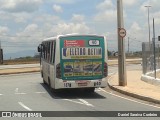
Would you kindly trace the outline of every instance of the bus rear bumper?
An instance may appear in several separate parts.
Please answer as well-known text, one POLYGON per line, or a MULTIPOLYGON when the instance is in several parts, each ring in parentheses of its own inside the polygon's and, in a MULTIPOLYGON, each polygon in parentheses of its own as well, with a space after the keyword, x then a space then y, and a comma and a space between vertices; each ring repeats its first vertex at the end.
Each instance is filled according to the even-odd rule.
POLYGON ((66 80, 68 81, 64 80, 66 81, 62 80, 59 80, 59 82, 57 82, 55 89, 62 89, 77 88, 100 88, 98 87, 103 88, 105 88, 107 85, 107 78, 102 78, 104 79, 89 80, 75 80, 77 81, 73 80, 66 80))

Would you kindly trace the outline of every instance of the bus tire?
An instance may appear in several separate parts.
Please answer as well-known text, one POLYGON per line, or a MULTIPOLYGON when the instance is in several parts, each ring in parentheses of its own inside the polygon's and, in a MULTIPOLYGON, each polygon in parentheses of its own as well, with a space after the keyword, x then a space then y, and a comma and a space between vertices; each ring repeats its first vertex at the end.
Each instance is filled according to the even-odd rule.
POLYGON ((47 84, 45 80, 44 79, 43 77, 43 84, 47 85, 45 84, 47 84))
POLYGON ((84 90, 88 93, 94 93, 95 89, 96 88, 87 88, 84 90))
POLYGON ((53 91, 56 95, 57 94, 62 90, 57 89, 53 89, 53 91))
POLYGON ((48 80, 49 89, 52 93, 53 90, 51 86, 51 83, 49 77, 48 80))
POLYGON ((43 79, 43 72, 41 70, 41 76, 43 79))

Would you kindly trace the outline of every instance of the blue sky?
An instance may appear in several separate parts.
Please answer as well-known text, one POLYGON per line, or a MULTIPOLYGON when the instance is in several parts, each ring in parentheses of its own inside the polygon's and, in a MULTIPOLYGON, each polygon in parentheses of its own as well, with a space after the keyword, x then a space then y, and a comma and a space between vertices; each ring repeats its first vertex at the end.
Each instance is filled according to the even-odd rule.
MULTIPOLYGON (((117 0, 0 0, 0 38, 3 49, 5 54, 19 51, 28 50, 35 50, 39 43, 45 38, 51 36, 55 36, 59 34, 81 33, 82 34, 91 34, 106 35, 108 42, 108 49, 111 51, 117 51, 117 0)), ((160 33, 160 5, 158 0, 123 0, 124 16, 124 25, 127 32, 126 41, 125 39, 126 47, 127 52, 128 36, 130 39, 130 51, 141 51, 141 42, 148 42, 148 33, 147 8, 143 7, 146 5, 151 5, 150 12, 151 38, 152 36, 152 21, 153 17, 155 18, 156 36, 160 33)))

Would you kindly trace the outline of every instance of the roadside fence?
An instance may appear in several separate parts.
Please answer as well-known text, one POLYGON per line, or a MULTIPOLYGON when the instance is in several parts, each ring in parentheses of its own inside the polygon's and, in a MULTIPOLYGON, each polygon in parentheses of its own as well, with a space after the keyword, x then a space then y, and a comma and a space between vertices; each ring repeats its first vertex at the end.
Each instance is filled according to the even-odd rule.
POLYGON ((149 44, 148 42, 143 42, 142 45, 142 63, 143 73, 144 75, 148 75, 152 77, 159 78, 160 78, 160 45, 159 41, 157 44, 156 42, 155 48, 155 52, 154 49, 153 44, 149 44))

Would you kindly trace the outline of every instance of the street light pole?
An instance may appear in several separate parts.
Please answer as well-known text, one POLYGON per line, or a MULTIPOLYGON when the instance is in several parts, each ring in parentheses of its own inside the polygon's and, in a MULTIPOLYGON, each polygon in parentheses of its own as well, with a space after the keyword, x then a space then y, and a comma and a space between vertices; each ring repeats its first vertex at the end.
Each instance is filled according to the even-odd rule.
POLYGON ((149 35, 149 48, 151 51, 151 47, 150 46, 151 46, 150 33, 150 18, 149 13, 149 9, 151 6, 149 5, 145 6, 144 7, 148 8, 148 25, 149 35))
POLYGON ((154 60, 154 70, 155 80, 156 78, 156 50, 155 37, 155 26, 154 17, 153 20, 153 41, 152 39, 153 44, 153 48, 154 60))
POLYGON ((117 32, 118 30, 118 65, 119 81, 119 86, 126 86, 127 84, 126 69, 126 65, 125 61, 126 63, 125 59, 126 59, 125 53, 125 49, 124 44, 125 42, 122 36, 120 36, 119 31, 122 29, 124 29, 123 13, 123 7, 122 0, 117 0, 117 20, 118 24, 117 28, 118 26, 117 32))

